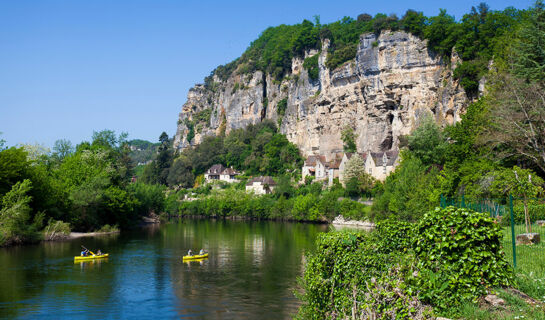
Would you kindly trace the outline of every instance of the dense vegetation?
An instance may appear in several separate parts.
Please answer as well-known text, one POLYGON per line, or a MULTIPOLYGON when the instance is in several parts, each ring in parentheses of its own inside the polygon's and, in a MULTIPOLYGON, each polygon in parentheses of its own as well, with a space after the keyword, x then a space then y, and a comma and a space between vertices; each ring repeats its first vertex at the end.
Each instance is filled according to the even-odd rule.
POLYGON ((242 217, 258 219, 268 219, 298 221, 315 221, 324 222, 333 220, 338 215, 357 220, 364 220, 368 215, 369 207, 356 201, 344 197, 346 192, 338 182, 330 189, 324 189, 323 183, 309 181, 305 184, 295 187, 289 176, 277 177, 278 183, 273 194, 258 196, 246 192, 244 188, 245 182, 233 185, 223 185, 224 190, 212 191, 208 188, 199 188, 191 190, 191 195, 197 198, 192 201, 178 202, 188 191, 181 191, 175 194, 171 194, 167 202, 169 211, 184 216, 229 217, 242 217))
MULTIPOLYGON (((524 11, 511 8, 500 11, 489 10, 487 4, 481 3, 478 7, 474 7, 458 21, 444 10, 440 10, 437 16, 427 17, 420 12, 408 9, 401 19, 394 14, 388 15, 380 13, 373 16, 365 13, 358 15, 356 19, 345 17, 339 21, 321 25, 319 17, 315 17, 314 22, 306 20, 297 25, 283 25, 268 28, 258 37, 240 57, 227 65, 217 67, 205 81, 207 88, 215 88, 214 75, 221 81, 225 81, 232 73, 246 74, 259 70, 272 75, 276 79, 281 79, 291 71, 292 58, 297 57, 303 58, 309 49, 322 50, 322 40, 328 39, 330 42, 327 55, 326 67, 334 69, 355 57, 360 36, 365 33, 379 34, 384 30, 403 30, 428 41, 429 48, 448 60, 454 47, 463 61, 455 70, 455 77, 461 80, 463 86, 470 95, 477 94, 479 78, 485 74, 490 60, 504 54, 504 35, 517 29, 528 14, 524 11)), ((317 65, 318 55, 305 58, 304 67, 309 73, 309 77, 314 80, 318 78, 318 70, 317 65)), ((528 33, 532 36, 536 33, 528 33)))
POLYGON ((62 229, 65 234, 67 225, 59 222, 69 223, 70 228, 81 231, 97 230, 106 225, 117 225, 123 228, 137 224, 141 216, 146 215, 151 211, 161 212, 164 198, 162 187, 130 184, 134 165, 129 156, 130 150, 123 134, 117 137, 113 131, 106 130, 93 133, 92 142, 83 142, 74 147, 67 140, 58 140, 52 152, 34 152, 38 149, 31 146, 4 148, 0 149, 0 198, 2 202, 0 206, 0 245, 34 241, 42 238, 41 231, 46 221, 46 233, 55 233, 51 229, 62 229))
POLYGON ((394 221, 386 221, 379 223, 376 231, 369 233, 341 232, 322 234, 318 239, 316 252, 308 257, 308 262, 302 282, 305 291, 302 297, 305 303, 300 310, 299 317, 309 319, 337 319, 350 317, 369 319, 432 319, 438 314, 459 317, 461 307, 476 301, 490 289, 504 287, 513 283, 513 271, 509 266, 500 247, 501 228, 486 214, 451 207, 429 211, 417 224, 394 221))
POLYGON ((200 176, 214 164, 222 164, 227 167, 232 166, 238 170, 244 170, 247 175, 274 175, 295 174, 302 164, 302 159, 298 149, 294 144, 290 143, 284 135, 278 133, 276 125, 269 120, 264 122, 241 129, 232 130, 227 136, 208 136, 197 146, 175 155, 171 148, 171 144, 167 136, 163 140, 164 144, 160 147, 157 159, 144 172, 142 179, 148 183, 157 183, 175 187, 192 188, 195 184, 195 179, 200 176))

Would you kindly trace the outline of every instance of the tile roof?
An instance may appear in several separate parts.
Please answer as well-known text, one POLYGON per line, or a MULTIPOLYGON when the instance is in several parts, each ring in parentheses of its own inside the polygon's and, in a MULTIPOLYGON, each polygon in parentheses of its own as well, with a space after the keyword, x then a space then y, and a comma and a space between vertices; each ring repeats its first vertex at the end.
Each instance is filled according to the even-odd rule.
POLYGON ((238 172, 232 168, 225 168, 227 169, 223 170, 222 174, 225 175, 237 175, 240 173, 238 172))
POLYGON ((384 166, 384 155, 386 155, 386 166, 393 166, 398 157, 399 151, 395 151, 391 150, 393 151, 379 152, 372 152, 371 155, 375 163, 375 166, 384 166))
POLYGON ((220 164, 216 164, 209 168, 206 173, 210 175, 218 175, 222 173, 226 168, 222 165, 220 164))
POLYGON ((321 155, 310 155, 312 156, 308 156, 304 164, 306 166, 315 166, 317 161, 319 161, 323 164, 325 164, 326 163, 325 158, 325 156, 321 155))
POLYGON ((330 162, 325 166, 332 169, 339 169, 341 161, 342 160, 335 159, 337 160, 334 160, 330 162))
POLYGON ((253 185, 254 182, 259 182, 262 184, 267 184, 270 186, 272 186, 277 184, 273 178, 269 176, 262 176, 258 177, 255 177, 251 179, 247 182, 246 186, 249 186, 253 185))

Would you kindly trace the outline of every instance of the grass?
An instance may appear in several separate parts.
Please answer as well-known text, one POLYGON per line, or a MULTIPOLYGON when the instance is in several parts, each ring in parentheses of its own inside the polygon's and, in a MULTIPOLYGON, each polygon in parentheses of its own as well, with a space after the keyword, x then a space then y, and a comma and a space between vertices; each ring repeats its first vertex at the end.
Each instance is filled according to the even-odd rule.
MULTIPOLYGON (((531 227, 533 233, 539 233, 541 237, 541 243, 534 245, 516 245, 516 256, 517 264, 516 271, 526 274, 532 274, 545 279, 545 227, 541 227, 535 224, 534 223, 531 227)), ((503 231, 504 236, 502 244, 508 260, 513 266, 513 253, 512 244, 511 227, 505 227, 503 231)), ((515 236, 521 234, 526 233, 525 226, 523 225, 515 225, 515 236)))
POLYGON ((533 305, 527 302, 519 296, 510 291, 502 289, 497 289, 496 294, 505 301, 505 305, 497 308, 487 307, 477 304, 467 304, 457 311, 459 312, 457 316, 450 316, 454 318, 465 319, 491 320, 524 319, 541 319, 545 320, 545 311, 542 304, 537 304, 533 305))

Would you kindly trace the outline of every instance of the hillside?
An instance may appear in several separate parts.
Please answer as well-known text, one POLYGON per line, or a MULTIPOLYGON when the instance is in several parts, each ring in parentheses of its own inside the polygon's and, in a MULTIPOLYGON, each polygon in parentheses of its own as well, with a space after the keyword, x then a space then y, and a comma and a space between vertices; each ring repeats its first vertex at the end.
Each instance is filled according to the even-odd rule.
POLYGON ((513 9, 491 12, 485 4, 475 8, 459 22, 442 10, 438 16, 428 18, 410 9, 401 20, 394 16, 360 14, 356 20, 346 17, 339 21, 325 25, 308 21, 292 26, 283 25, 265 30, 238 59, 213 71, 203 84, 198 84, 189 91, 187 100, 180 113, 174 145, 177 150, 200 143, 205 136, 221 134, 269 119, 277 123, 281 132, 301 149, 304 155, 316 153, 328 154, 342 149, 341 130, 347 125, 351 126, 357 135, 357 147, 359 152, 397 150, 405 135, 409 134, 424 115, 431 114, 439 124, 446 125, 458 121, 468 105, 482 90, 488 64, 502 35, 518 21, 521 12, 513 9))

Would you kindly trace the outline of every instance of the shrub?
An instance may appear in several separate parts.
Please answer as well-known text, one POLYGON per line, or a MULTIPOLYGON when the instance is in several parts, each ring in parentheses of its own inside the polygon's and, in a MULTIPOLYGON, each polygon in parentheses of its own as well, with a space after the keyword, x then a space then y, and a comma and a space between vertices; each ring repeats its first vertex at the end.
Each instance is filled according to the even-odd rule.
POLYGON ((464 89, 469 96, 475 96, 478 94, 479 84, 479 78, 483 68, 482 63, 477 62, 473 61, 465 61, 462 63, 457 65, 456 69, 454 69, 453 75, 455 79, 460 80, 460 84, 464 89))
POLYGON ((119 232, 119 228, 118 225, 114 225, 112 226, 108 224, 106 224, 103 226, 95 232, 111 233, 115 232, 119 232))
POLYGON ((66 223, 61 221, 57 221, 51 218, 50 218, 47 225, 44 230, 44 239, 47 240, 52 240, 65 239, 70 235, 71 231, 71 229, 69 223, 66 223))
POLYGON ((343 64, 345 62, 355 58, 357 51, 357 43, 351 43, 339 47, 332 52, 329 52, 327 57, 326 66, 331 70, 332 70, 343 64))
POLYGON ((506 260, 500 244, 502 234, 500 226, 486 213, 480 213, 464 208, 448 207, 444 209, 437 208, 425 214, 417 226, 414 247, 419 273, 415 280, 415 286, 419 289, 422 300, 433 304, 440 310, 469 301, 475 301, 487 292, 487 288, 506 286, 512 281, 512 270, 506 260))
POLYGON ((315 54, 314 56, 308 57, 304 60, 303 67, 308 71, 309 77, 312 81, 316 81, 319 77, 319 68, 318 64, 319 54, 315 54))
POLYGON ((287 108, 287 98, 284 98, 279 101, 277 105, 277 112, 279 116, 279 117, 283 117, 287 108))
MULTIPOLYGON (((531 222, 535 222, 537 220, 545 220, 545 204, 538 204, 533 201, 529 201, 528 207, 528 211, 529 217, 531 222)), ((521 202, 523 201, 517 201, 513 207, 514 217, 515 224, 524 224, 525 222, 524 206, 521 202)), ((502 219, 510 225, 510 218, 511 217, 507 216, 502 219)))
POLYGON ((300 297, 304 302, 299 311, 298 317, 308 319, 340 318, 373 319, 397 319, 416 318, 421 319, 430 318, 430 310, 422 305, 411 288, 404 281, 411 269, 404 266, 413 264, 410 256, 401 255, 396 252, 387 253, 377 246, 377 237, 380 233, 336 232, 318 235, 316 252, 308 257, 304 275, 300 282, 305 291, 300 297), (403 265, 398 264, 403 261, 403 265))
POLYGON ((381 245, 381 249, 387 252, 399 251, 403 252, 411 249, 415 230, 415 225, 412 223, 395 220, 384 220, 376 224, 376 231, 378 240, 381 245))

